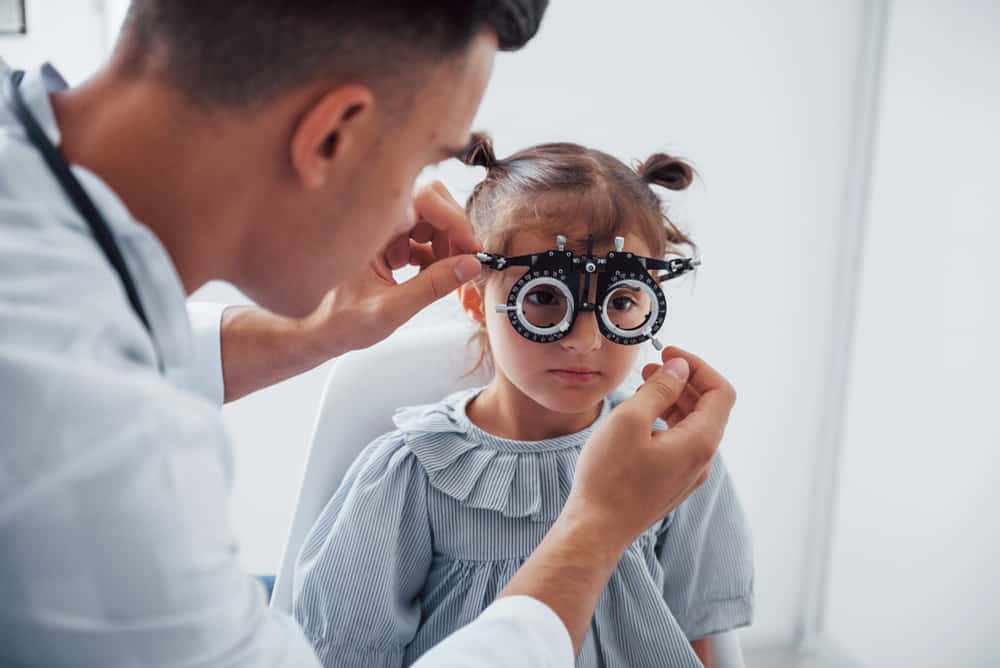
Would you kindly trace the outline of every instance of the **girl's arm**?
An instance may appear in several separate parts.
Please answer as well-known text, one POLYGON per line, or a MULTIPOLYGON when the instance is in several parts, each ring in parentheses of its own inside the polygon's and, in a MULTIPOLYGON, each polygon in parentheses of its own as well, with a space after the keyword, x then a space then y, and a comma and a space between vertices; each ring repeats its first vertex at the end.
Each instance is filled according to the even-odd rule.
POLYGON ((705 668, 712 668, 711 647, 710 638, 708 637, 703 638, 691 641, 692 647, 705 668))
POLYGON ((680 627, 686 634, 699 657, 705 658, 698 645, 706 647, 711 635, 751 624, 753 609, 753 564, 751 539, 748 525, 734 487, 721 458, 718 454, 712 464, 708 479, 665 522, 657 542, 657 552, 664 574, 664 598, 680 627))
POLYGON ((326 668, 366 667, 397 668, 403 664, 406 650, 416 633, 422 615, 419 597, 431 564, 432 546, 426 503, 427 481, 422 467, 397 435, 391 434, 372 443, 358 459, 310 531, 295 566, 293 585, 293 612, 326 668))

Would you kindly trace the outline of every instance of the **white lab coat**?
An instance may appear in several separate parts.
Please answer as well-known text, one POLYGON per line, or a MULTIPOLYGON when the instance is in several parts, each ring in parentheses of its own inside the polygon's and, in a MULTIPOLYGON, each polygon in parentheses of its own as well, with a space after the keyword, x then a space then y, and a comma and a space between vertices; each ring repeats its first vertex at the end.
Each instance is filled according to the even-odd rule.
MULTIPOLYGON (((196 307, 187 313, 183 288, 166 251, 149 229, 136 222, 114 193, 98 176, 78 166, 72 169, 110 225, 137 284, 154 333, 155 344, 131 310, 120 281, 8 108, 0 105, 0 617, 0 665, 79 666, 316 666, 316 658, 293 619, 266 606, 262 588, 241 570, 225 507, 232 474, 231 448, 219 413, 222 396, 218 309, 196 307), (166 369, 163 376, 157 371, 157 355, 166 369)), ((567 630, 549 608, 534 599, 519 597, 498 602, 474 623, 421 659, 420 668, 573 665, 567 630)), ((55 145, 60 140, 47 93, 66 87, 58 73, 48 66, 27 76, 21 86, 27 103, 55 145)))

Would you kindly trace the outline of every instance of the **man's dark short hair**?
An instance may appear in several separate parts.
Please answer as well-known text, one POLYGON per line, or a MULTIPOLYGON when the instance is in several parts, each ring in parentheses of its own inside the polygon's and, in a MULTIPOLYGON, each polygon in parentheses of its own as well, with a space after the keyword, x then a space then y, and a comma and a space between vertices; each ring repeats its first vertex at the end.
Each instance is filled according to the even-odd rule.
POLYGON ((264 103, 282 93, 314 80, 376 82, 411 77, 420 66, 439 62, 464 50, 478 33, 486 29, 496 33, 501 50, 517 50, 536 34, 549 0, 132 0, 121 43, 130 67, 143 68, 150 64, 199 103, 232 107, 246 107, 264 103))

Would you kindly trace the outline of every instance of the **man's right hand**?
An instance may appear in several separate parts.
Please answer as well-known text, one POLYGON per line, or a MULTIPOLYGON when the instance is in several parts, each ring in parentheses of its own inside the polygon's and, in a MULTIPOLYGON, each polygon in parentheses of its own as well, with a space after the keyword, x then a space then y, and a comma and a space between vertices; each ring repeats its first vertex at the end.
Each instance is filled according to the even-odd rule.
POLYGON ((698 357, 677 348, 668 348, 662 352, 663 366, 650 364, 642 371, 645 382, 634 395, 617 406, 593 434, 578 463, 573 489, 567 504, 567 511, 580 513, 591 521, 604 525, 605 537, 623 550, 643 531, 674 509, 706 479, 736 397, 734 388, 717 372, 698 357), (669 430, 653 430, 652 426, 657 417, 669 423, 669 430))
POLYGON ((304 344, 316 351, 322 361, 350 351, 369 347, 385 339, 422 309, 480 275, 482 265, 474 255, 480 248, 464 209, 451 195, 441 182, 436 181, 416 188, 413 202, 415 217, 411 228, 391 241, 367 267, 331 290, 314 313, 303 322, 304 344), (396 282, 393 271, 409 265, 419 267, 418 274, 401 283, 396 282))
POLYGON ((253 307, 228 308, 222 318, 222 361, 226 401, 231 401, 263 387, 303 372, 346 352, 368 347, 382 341, 419 311, 480 274, 482 265, 473 254, 480 249, 463 207, 454 200, 443 184, 437 181, 417 188, 414 198, 415 218, 411 228, 394 239, 360 271, 330 290, 312 314, 300 319, 287 318, 253 307), (400 284, 395 279, 392 271, 408 265, 420 267, 418 274, 400 284))
POLYGON ((663 351, 663 365, 649 365, 642 371, 645 381, 636 394, 617 406, 593 434, 578 461, 573 488, 561 515, 538 547, 502 592, 502 596, 528 595, 542 602, 562 620, 577 651, 581 647, 600 594, 626 548, 645 530, 675 508, 705 480, 735 401, 733 386, 701 359, 674 347, 663 351), (657 417, 668 422, 669 431, 652 430, 657 417))

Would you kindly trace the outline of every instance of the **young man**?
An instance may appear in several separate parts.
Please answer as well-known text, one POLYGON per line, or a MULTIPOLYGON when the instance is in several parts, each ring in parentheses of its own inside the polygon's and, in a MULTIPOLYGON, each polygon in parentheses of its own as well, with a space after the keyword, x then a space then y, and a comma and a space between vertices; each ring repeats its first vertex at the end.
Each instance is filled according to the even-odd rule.
MULTIPOLYGON (((4 73, 0 123, 0 422, 4 430, 0 464, 0 665, 312 666, 316 659, 293 621, 264 607, 261 591, 239 568, 225 517, 231 457, 217 404, 383 338, 422 307, 478 274, 476 244, 463 212, 438 185, 411 194, 420 169, 463 149, 497 49, 517 49, 537 31, 545 0, 311 0, 234 3, 221 0, 135 0, 109 65, 80 87, 70 90, 50 66, 17 79, 4 73), (212 278, 230 281, 266 309, 233 309, 192 332, 184 297, 212 278), (390 271, 409 262, 423 267, 417 278, 396 286, 390 271), (50 141, 62 157, 42 153, 50 141)), ((729 383, 696 357, 676 350, 665 352, 663 367, 647 369, 647 384, 594 435, 562 518, 491 610, 422 660, 420 666, 570 666, 604 583, 624 549, 643 529, 674 507, 704 478, 735 397, 729 383), (670 412, 679 426, 651 437, 651 421, 670 412)))

